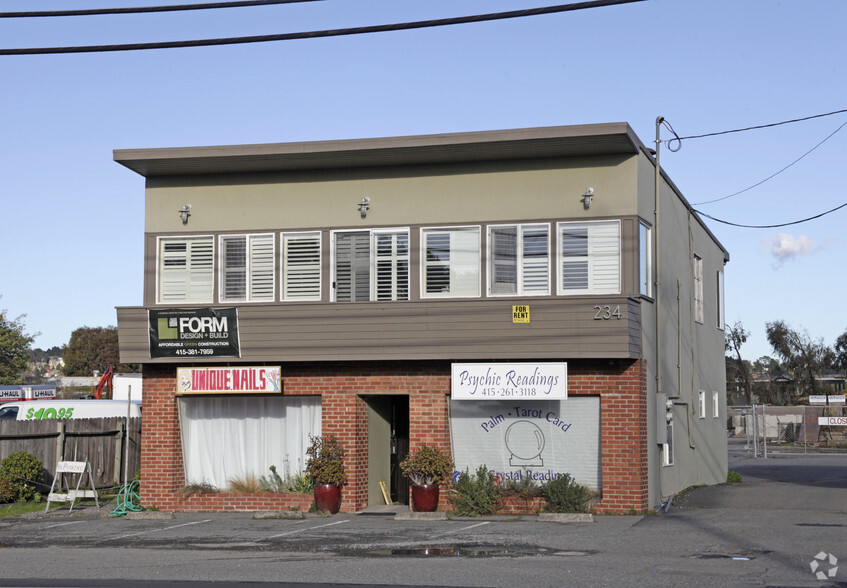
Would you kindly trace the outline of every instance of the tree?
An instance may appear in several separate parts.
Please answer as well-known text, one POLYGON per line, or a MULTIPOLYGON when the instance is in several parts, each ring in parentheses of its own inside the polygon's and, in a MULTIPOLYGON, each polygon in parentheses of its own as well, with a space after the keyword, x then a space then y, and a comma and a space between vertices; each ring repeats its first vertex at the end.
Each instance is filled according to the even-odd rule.
POLYGON ((24 332, 24 314, 13 319, 9 318, 6 310, 0 310, 0 384, 15 384, 21 382, 20 378, 22 373, 27 369, 30 352, 30 347, 37 334, 31 335, 24 332))
POLYGON ((103 373, 111 364, 116 371, 130 372, 137 371, 139 367, 135 364, 119 364, 118 332, 116 326, 106 327, 81 327, 72 332, 69 343, 65 347, 62 355, 64 363, 63 373, 67 376, 91 376, 95 370, 103 373))
POLYGON ((847 331, 846 331, 837 338, 834 348, 835 354, 834 367, 835 367, 843 372, 847 370, 847 331))
POLYGON ((741 386, 748 404, 753 404, 752 391, 752 383, 751 372, 749 363, 742 358, 740 351, 741 346, 746 342, 750 333, 743 328, 743 324, 737 320, 732 327, 726 329, 725 336, 725 349, 735 356, 728 358, 727 367, 731 374, 731 380, 741 386))
POLYGON ((767 338, 774 351, 782 361, 786 369, 794 374, 795 392, 804 395, 813 395, 818 393, 817 374, 822 373, 832 365, 835 359, 835 354, 832 349, 825 345, 822 340, 812 340, 806 331, 801 333, 791 328, 782 320, 766 324, 767 338))

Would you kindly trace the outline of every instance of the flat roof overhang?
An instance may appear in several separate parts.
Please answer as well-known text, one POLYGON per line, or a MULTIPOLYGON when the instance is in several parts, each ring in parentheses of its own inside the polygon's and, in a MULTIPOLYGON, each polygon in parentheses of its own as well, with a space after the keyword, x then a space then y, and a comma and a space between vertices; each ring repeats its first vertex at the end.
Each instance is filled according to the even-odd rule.
POLYGON ((114 160, 144 177, 206 174, 248 173, 391 166, 447 164, 472 162, 618 154, 636 154, 645 148, 628 123, 606 123, 602 124, 563 126, 476 132, 344 140, 220 146, 114 150, 114 160))

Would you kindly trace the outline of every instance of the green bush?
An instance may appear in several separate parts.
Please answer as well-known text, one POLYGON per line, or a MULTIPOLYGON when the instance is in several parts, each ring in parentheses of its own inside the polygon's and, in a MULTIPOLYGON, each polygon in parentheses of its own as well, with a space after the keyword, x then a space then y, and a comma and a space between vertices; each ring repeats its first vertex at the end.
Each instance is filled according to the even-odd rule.
POLYGON ((281 493, 312 494, 314 487, 314 483, 308 474, 286 474, 285 479, 280 476, 275 465, 270 466, 271 475, 261 477, 261 485, 263 490, 267 492, 281 493))
POLYGON ((454 465, 451 459, 437 448, 424 444, 408 455, 400 464, 401 471, 416 485, 423 485, 442 484, 451 479, 454 469, 454 465))
POLYGON ((547 502, 547 511, 555 513, 583 513, 588 511, 588 502, 592 497, 591 491, 586 487, 579 484, 566 473, 544 483, 541 488, 541 492, 547 502))
POLYGON ((737 472, 733 470, 729 470, 727 476, 727 483, 742 483, 742 476, 737 472))
POLYGON ((0 504, 3 504, 13 502, 15 495, 15 491, 13 485, 11 481, 5 478, 0 478, 0 504))
POLYGON ((455 514, 462 516, 477 516, 495 513, 502 505, 500 489, 497 479, 489 473, 487 466, 483 464, 477 470, 475 475, 470 475, 467 469, 460 474, 450 493, 449 499, 454 509, 455 514))
POLYGON ((40 501, 42 496, 36 488, 42 482, 44 472, 43 463, 32 455, 25 452, 18 452, 8 456, 0 462, 0 478, 8 481, 12 488, 12 501, 17 502, 40 501))

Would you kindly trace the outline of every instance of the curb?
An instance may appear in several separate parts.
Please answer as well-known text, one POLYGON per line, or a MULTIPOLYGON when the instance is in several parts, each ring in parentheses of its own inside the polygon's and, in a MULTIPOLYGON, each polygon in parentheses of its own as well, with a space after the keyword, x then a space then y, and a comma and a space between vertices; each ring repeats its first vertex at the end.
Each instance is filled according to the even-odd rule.
POLYGON ((592 514, 582 513, 540 513, 538 516, 538 522, 571 523, 594 523, 594 518, 592 514))
POLYGON ((302 511, 263 511, 259 512, 254 512, 252 516, 253 520, 283 519, 306 519, 306 514, 302 511))
POLYGON ((167 520, 175 518, 175 513, 166 511, 131 511, 126 513, 123 518, 130 520, 167 520))
POLYGON ((402 512, 396 514, 393 520, 399 521, 412 520, 447 520, 448 518, 446 512, 402 512))

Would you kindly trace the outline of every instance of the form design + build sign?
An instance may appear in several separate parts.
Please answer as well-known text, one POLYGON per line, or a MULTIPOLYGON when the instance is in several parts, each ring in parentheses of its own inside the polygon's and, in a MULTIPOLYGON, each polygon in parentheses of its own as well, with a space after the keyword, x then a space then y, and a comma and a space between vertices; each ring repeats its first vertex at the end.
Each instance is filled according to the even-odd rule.
POLYGON ((240 347, 237 308, 203 308, 199 309, 168 309, 148 311, 150 358, 183 358, 224 357, 240 357, 240 347))

